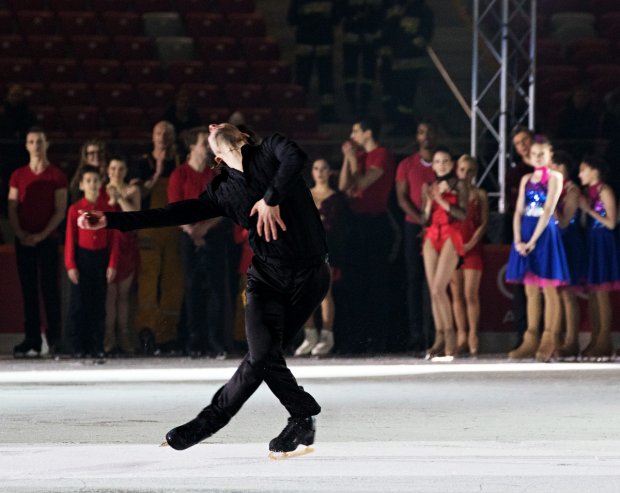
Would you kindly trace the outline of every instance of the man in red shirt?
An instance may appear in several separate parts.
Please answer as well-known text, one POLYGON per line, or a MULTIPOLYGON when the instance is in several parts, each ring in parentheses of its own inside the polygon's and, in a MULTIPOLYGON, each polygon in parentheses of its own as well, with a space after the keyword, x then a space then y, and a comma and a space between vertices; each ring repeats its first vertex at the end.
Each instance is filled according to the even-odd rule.
MULTIPOLYGON (((418 151, 404 159, 399 163, 396 174, 396 194, 399 206, 405 214, 404 229, 404 255, 407 272, 407 292, 408 324, 410 337, 409 348, 415 351, 422 351, 431 346, 433 341, 426 340, 426 335, 432 333, 429 326, 425 331, 424 308, 424 296, 425 276, 422 255, 422 234, 423 226, 421 213, 422 209, 422 189, 425 183, 432 183, 435 179, 435 175, 432 169, 432 151, 435 145, 436 132, 432 124, 428 122, 420 122, 417 127, 416 140, 418 147, 418 151)), ((429 315, 428 326, 431 323, 429 315)))
MULTIPOLYGON (((185 276, 185 303, 187 332, 188 336, 186 351, 193 358, 210 355, 223 360, 226 356, 224 337, 224 332, 228 322, 227 316, 232 308, 232 302, 226 297, 231 287, 225 282, 231 278, 231 273, 227 271, 227 255, 232 242, 232 232, 230 222, 221 217, 180 226, 182 233, 180 250, 185 276)), ((205 127, 198 127, 188 131, 184 140, 189 152, 187 161, 171 173, 167 189, 169 203, 198 198, 217 173, 208 166, 208 142, 209 130, 205 127)))
POLYGON ((354 311, 351 317, 358 335, 357 347, 349 348, 355 352, 382 352, 387 349, 390 332, 393 327, 389 320, 388 297, 388 259, 393 237, 388 209, 388 201, 394 182, 394 162, 391 153, 378 142, 380 131, 380 124, 377 119, 370 117, 359 120, 353 125, 350 140, 342 144, 343 162, 339 178, 339 189, 348 195, 354 219, 353 231, 355 244, 351 257, 353 266, 351 280, 354 311))
POLYGON ((89 353, 96 358, 104 358, 104 344, 107 284, 114 281, 118 267, 120 251, 120 232, 112 230, 95 231, 78 228, 77 219, 82 211, 94 210, 115 211, 108 203, 108 197, 100 192, 102 181, 99 168, 91 165, 84 165, 79 172, 79 188, 85 196, 70 206, 68 211, 65 244, 65 265, 71 285, 69 312, 70 329, 69 338, 73 355, 79 357, 89 353))
POLYGON ((64 218, 67 201, 67 179, 60 169, 50 164, 47 158, 48 143, 44 132, 40 129, 33 128, 26 134, 26 148, 29 154, 29 163, 15 170, 10 177, 8 200, 8 216, 15 235, 15 251, 24 307, 25 340, 14 348, 14 357, 39 356, 42 348, 41 321, 39 310, 39 287, 43 295, 47 324, 47 338, 49 346, 53 349, 60 339, 60 304, 58 276, 58 248, 57 227, 64 218))

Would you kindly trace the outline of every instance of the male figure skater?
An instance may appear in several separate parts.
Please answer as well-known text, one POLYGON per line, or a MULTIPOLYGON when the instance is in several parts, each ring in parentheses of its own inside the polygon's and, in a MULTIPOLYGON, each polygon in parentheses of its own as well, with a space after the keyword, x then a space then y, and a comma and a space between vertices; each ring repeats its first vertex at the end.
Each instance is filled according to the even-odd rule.
POLYGON ((228 217, 249 231, 249 239, 255 255, 248 271, 246 316, 246 329, 249 351, 230 380, 216 392, 210 405, 203 409, 196 418, 168 432, 166 442, 176 450, 183 450, 209 437, 227 424, 264 380, 290 414, 286 428, 268 444, 271 452, 294 452, 299 444, 312 445, 315 433, 315 416, 322 410, 313 397, 297 384, 283 357, 283 351, 326 295, 330 282, 330 274, 326 259, 327 250, 324 230, 309 190, 302 178, 302 171, 307 162, 306 154, 293 142, 278 134, 268 137, 259 145, 248 145, 247 136, 231 124, 211 124, 209 128, 209 144, 222 171, 198 198, 170 204, 164 208, 122 213, 83 212, 79 225, 87 229, 111 228, 123 230, 189 224, 219 216, 228 217))

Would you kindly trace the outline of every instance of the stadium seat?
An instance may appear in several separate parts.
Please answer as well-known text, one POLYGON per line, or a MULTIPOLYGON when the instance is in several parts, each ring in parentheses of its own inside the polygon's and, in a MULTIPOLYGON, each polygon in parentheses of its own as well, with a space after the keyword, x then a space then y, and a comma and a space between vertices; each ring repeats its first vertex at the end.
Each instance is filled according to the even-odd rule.
POLYGON ((304 89, 302 86, 294 84, 270 84, 266 86, 267 100, 269 105, 276 108, 281 107, 304 107, 306 104, 306 94, 304 89))
POLYGON ((44 58, 65 58, 70 56, 70 47, 66 40, 63 36, 55 35, 35 35, 26 37, 29 50, 33 57, 37 59, 44 58))
POLYGON ((34 106, 33 111, 37 120, 37 125, 44 129, 48 137, 63 138, 67 136, 63 121, 56 107, 48 105, 44 106, 34 106))
POLYGON ((124 0, 90 0, 91 10, 101 13, 102 12, 126 12, 131 11, 133 6, 131 1, 124 0))
POLYGON ((609 12, 617 11, 619 8, 619 4, 617 0, 587 0, 585 3, 585 8, 596 16, 598 17, 609 12))
POLYGON ((121 78, 121 66, 119 61, 115 60, 85 60, 82 64, 82 69, 84 80, 89 83, 112 82, 118 82, 121 78))
POLYGON ((20 11, 34 11, 42 11, 48 9, 47 0, 6 0, 4 3, 12 10, 15 12, 20 11))
POLYGON ((155 38, 155 44, 157 48, 158 58, 164 63, 193 60, 194 56, 194 41, 192 37, 178 36, 165 36, 161 37, 155 38))
POLYGON ((209 74, 211 78, 221 84, 240 84, 248 82, 248 64, 244 61, 231 61, 217 60, 211 62, 209 66, 209 74))
POLYGON ((222 102, 222 98, 219 86, 213 84, 193 83, 182 84, 181 88, 187 91, 193 106, 200 107, 216 106, 222 102))
POLYGON ((94 98, 97 105, 102 108, 113 106, 130 106, 136 103, 136 96, 132 85, 125 83, 96 83, 93 87, 94 98))
POLYGON ((255 129, 260 132, 271 131, 276 128, 276 120, 273 109, 250 107, 237 107, 237 109, 243 116, 245 121, 250 128, 255 129))
POLYGON ((252 80, 253 82, 265 84, 280 83, 291 83, 291 68, 287 61, 257 61, 250 64, 250 69, 252 80))
POLYGON ((154 38, 165 36, 181 36, 183 33, 183 26, 179 14, 175 12, 149 12, 142 15, 144 29, 144 33, 148 36, 154 38))
POLYGON ((201 59, 206 61, 215 60, 232 60, 240 58, 239 44, 236 39, 232 37, 219 36, 217 37, 198 37, 197 40, 198 49, 201 59))
POLYGON ((219 10, 219 6, 215 0, 176 0, 176 7, 179 12, 184 15, 191 13, 217 13, 219 10))
POLYGON ((21 86, 23 87, 24 93, 30 106, 34 106, 45 105, 49 104, 49 94, 44 84, 31 82, 32 83, 22 83, 21 86))
POLYGON ((185 61, 181 62, 172 62, 167 65, 167 81, 177 86, 181 84, 203 82, 207 80, 204 63, 200 61, 185 61))
POLYGON ((95 59, 105 59, 116 55, 111 49, 110 39, 106 36, 94 35, 77 35, 70 37, 70 42, 72 46, 74 55, 78 60, 95 59))
POLYGON ((50 11, 18 11, 16 14, 18 25, 21 33, 31 35, 51 35, 56 34, 56 18, 50 11))
POLYGON ((280 57, 280 51, 278 42, 274 38, 268 37, 247 37, 240 40, 244 56, 248 61, 271 60, 278 60, 280 57))
POLYGON ((13 16, 6 11, 0 11, 0 32, 4 36, 10 35, 15 33, 15 27, 14 20, 13 16))
POLYGON ((227 31, 227 27, 224 16, 220 14, 202 13, 188 13, 185 17, 185 25, 187 34, 197 38, 202 37, 213 37, 226 35, 227 31))
POLYGON ((0 72, 5 83, 22 82, 39 82, 39 77, 35 69, 33 62, 27 58, 2 58, 0 61, 0 72))
POLYGON ((112 106, 104 109, 104 118, 108 129, 127 134, 127 130, 134 128, 143 131, 145 128, 145 115, 143 109, 138 107, 116 106, 112 106))
POLYGON ((66 83, 80 81, 80 73, 78 65, 74 59, 66 58, 50 58, 39 60, 38 67, 41 75, 41 79, 47 83, 62 82, 66 83))
POLYGON ((119 59, 124 60, 149 60, 155 58, 155 50, 151 39, 145 36, 116 36, 113 40, 114 49, 119 59))
POLYGON ((0 35, 0 58, 11 58, 18 54, 24 57, 30 57, 31 55, 30 47, 24 43, 22 36, 15 34, 11 34, 7 35, 0 35))
POLYGON ((157 83, 162 82, 163 77, 163 73, 161 65, 159 61, 149 60, 132 60, 124 63, 125 80, 134 84, 145 83, 157 83))
POLYGON ((84 83, 64 82, 66 83, 51 83, 49 86, 49 93, 50 91, 52 101, 59 107, 64 105, 71 106, 79 106, 90 105, 91 101, 91 92, 88 85, 84 83))
POLYGON ((67 12, 59 12, 57 15, 61 30, 62 33, 69 36, 78 35, 91 35, 97 32, 97 18, 94 12, 84 11, 71 11, 67 12))
POLYGON ((48 4, 50 9, 55 12, 70 11, 85 11, 89 10, 90 6, 88 0, 48 0, 48 4))
POLYGON ((101 130, 102 128, 102 116, 98 108, 94 106, 60 106, 59 112, 64 123, 66 129, 73 134, 77 131, 86 132, 101 130))
POLYGON ((254 0, 217 0, 218 5, 220 11, 226 14, 246 13, 250 13, 254 12, 256 7, 254 0))
POLYGON ((228 29, 231 35, 234 35, 238 37, 262 37, 266 36, 266 26, 265 21, 262 15, 253 13, 242 13, 240 14, 232 14, 228 15, 228 29))
POLYGON ((229 119, 231 112, 230 108, 222 107, 205 107, 203 108, 198 108, 199 113, 202 119, 206 124, 215 123, 225 122, 229 119))
POLYGON ((122 35, 129 36, 139 36, 144 35, 142 20, 141 16, 135 13, 118 11, 107 11, 102 14, 102 18, 105 34, 112 36, 118 36, 122 35))
POLYGON ((283 131, 297 135, 308 135, 316 133, 318 129, 318 118, 315 110, 307 108, 285 108, 279 110, 280 122, 283 131))
POLYGON ((537 62, 540 66, 548 65, 565 64, 564 55, 564 44, 557 40, 549 38, 538 38, 536 44, 536 50, 537 62))
POLYGON ((575 11, 579 11, 581 7, 581 0, 545 0, 538 3, 538 8, 541 14, 548 16, 558 12, 575 11))
POLYGON ((259 84, 234 84, 226 84, 224 87, 224 91, 227 103, 229 107, 260 107, 265 106, 266 100, 263 89, 263 86, 259 84))
POLYGON ((172 11, 176 10, 176 2, 173 0, 132 0, 133 8, 135 12, 141 13, 166 12, 172 11))
POLYGON ((141 105, 145 108, 151 107, 162 108, 167 106, 174 101, 175 95, 176 93, 174 85, 167 83, 141 83, 136 86, 136 92, 141 105))

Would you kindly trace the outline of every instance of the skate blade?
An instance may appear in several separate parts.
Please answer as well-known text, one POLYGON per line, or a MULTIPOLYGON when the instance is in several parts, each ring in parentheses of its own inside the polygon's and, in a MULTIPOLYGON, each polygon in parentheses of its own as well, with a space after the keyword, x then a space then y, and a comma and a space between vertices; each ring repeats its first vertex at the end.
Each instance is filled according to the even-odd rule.
POLYGON ((435 356, 430 359, 431 362, 450 362, 454 361, 455 357, 451 355, 448 355, 444 356, 435 356))
POLYGON ((305 447, 304 449, 300 449, 290 452, 270 452, 268 456, 270 460, 284 460, 301 456, 309 454, 314 452, 314 448, 310 447, 305 447))

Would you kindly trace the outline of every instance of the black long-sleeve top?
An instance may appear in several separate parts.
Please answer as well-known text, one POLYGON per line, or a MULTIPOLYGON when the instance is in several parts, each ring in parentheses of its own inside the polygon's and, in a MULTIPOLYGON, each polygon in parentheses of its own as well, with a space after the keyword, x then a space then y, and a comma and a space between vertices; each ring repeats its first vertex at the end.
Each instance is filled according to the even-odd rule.
POLYGON ((255 254, 259 259, 276 262, 290 266, 303 266, 323 261, 327 253, 325 234, 319 214, 312 199, 310 192, 302 177, 302 171, 307 163, 307 156, 296 144, 278 133, 267 138, 259 145, 244 145, 241 149, 244 172, 225 167, 220 175, 213 179, 206 190, 196 199, 172 203, 163 208, 135 212, 115 213, 106 213, 108 227, 124 231, 145 228, 189 224, 210 218, 224 216, 231 219, 242 227, 249 230, 249 240, 255 254), (268 242, 256 232, 257 215, 250 217, 251 208, 262 198, 270 206, 279 205, 281 217, 287 228, 286 232, 278 229, 278 239, 268 242))

